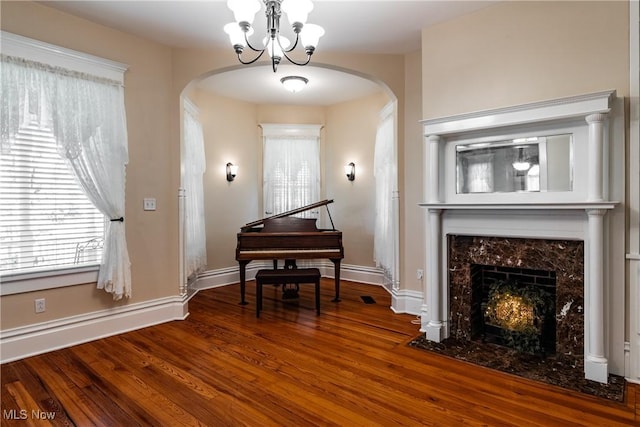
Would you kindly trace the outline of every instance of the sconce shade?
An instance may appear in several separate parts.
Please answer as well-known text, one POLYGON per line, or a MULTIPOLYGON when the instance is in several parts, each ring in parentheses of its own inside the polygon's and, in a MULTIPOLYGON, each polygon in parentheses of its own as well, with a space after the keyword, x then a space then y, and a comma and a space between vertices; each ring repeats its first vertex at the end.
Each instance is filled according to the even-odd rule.
POLYGON ((226 165, 226 180, 230 182, 234 180, 237 174, 238 170, 238 166, 228 162, 226 165))
POLYGON ((354 181, 355 179, 355 166, 354 162, 350 162, 349 164, 344 166, 344 171, 349 181, 354 181))

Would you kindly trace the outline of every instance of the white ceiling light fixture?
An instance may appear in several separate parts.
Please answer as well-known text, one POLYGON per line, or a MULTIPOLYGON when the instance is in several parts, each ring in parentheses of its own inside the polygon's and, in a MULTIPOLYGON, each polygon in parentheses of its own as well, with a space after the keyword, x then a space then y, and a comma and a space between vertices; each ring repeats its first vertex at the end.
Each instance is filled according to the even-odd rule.
POLYGON ((299 76, 287 76, 280 79, 282 84, 287 91, 294 93, 299 92, 305 88, 308 82, 307 78, 299 76))
POLYGON ((531 163, 525 159, 524 154, 524 147, 518 147, 518 158, 512 165, 515 170, 519 172, 524 172, 529 170, 531 166, 531 163))
POLYGON ((272 67, 274 73, 283 57, 293 64, 302 66, 308 64, 317 46, 320 37, 324 36, 324 29, 317 25, 306 23, 308 14, 313 8, 312 0, 262 0, 266 7, 267 33, 263 40, 263 47, 259 49, 250 44, 249 38, 254 32, 252 25, 256 14, 261 8, 259 0, 227 0, 227 6, 233 11, 236 22, 225 25, 224 30, 229 36, 232 45, 241 63, 246 65, 256 62, 266 49, 271 57, 272 67), (280 19, 282 12, 286 13, 295 35, 294 44, 289 49, 290 41, 285 37, 280 35, 280 19), (306 61, 296 61, 287 55, 298 46, 301 42, 306 54, 306 61), (256 57, 245 62, 241 56, 247 46, 253 51, 258 53, 256 57))

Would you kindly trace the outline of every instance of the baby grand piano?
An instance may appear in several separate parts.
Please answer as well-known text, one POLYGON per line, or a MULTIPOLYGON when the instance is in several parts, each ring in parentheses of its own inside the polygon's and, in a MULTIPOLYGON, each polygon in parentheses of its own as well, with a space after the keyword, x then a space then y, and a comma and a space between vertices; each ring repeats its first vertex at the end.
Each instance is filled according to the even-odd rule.
POLYGON ((274 260, 274 269, 278 260, 315 259, 322 258, 331 260, 334 265, 335 287, 335 302, 339 301, 340 264, 344 256, 344 249, 342 243, 342 232, 335 230, 327 205, 334 200, 325 200, 246 224, 237 235, 236 259, 239 264, 241 291, 241 304, 246 304, 245 295, 246 265, 253 260, 274 260), (322 206, 326 206, 333 229, 317 229, 315 218, 300 218, 293 215, 322 206))

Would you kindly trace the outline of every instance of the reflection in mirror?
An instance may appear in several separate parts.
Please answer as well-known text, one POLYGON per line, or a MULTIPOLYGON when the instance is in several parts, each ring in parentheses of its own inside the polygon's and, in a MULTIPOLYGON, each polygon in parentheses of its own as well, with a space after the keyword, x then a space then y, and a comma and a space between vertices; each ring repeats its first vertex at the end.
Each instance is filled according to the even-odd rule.
POLYGON ((572 134, 519 138, 507 140, 466 144, 456 146, 456 181, 457 193, 531 192, 548 191, 572 191, 572 134))

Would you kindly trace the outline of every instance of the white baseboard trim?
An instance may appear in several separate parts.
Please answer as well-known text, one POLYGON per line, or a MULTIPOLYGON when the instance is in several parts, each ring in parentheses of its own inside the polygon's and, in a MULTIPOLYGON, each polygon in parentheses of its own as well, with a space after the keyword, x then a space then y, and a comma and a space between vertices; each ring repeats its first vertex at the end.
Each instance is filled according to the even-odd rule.
MULTIPOLYGON (((195 291, 214 288, 239 283, 239 271, 238 266, 218 269, 205 271, 199 275, 197 280, 192 287, 195 291)), ((342 264, 340 272, 341 280, 381 286, 385 285, 385 278, 382 270, 376 267, 342 264)), ((391 309, 398 314, 405 314, 420 315, 423 296, 421 292, 405 290, 391 291, 392 301, 391 309)), ((327 260, 298 260, 297 265, 302 268, 314 267, 319 268, 323 277, 334 278, 334 264, 327 260)), ((272 268, 272 261, 255 261, 247 265, 246 272, 246 280, 253 280, 257 271, 262 268, 272 268)))
POLYGON ((423 292, 407 290, 396 290, 394 289, 391 294, 392 296, 392 304, 391 309, 398 314, 410 314, 420 316, 421 314, 421 307, 423 303, 423 292))
MULTIPOLYGON (((346 264, 341 266, 341 279, 367 284, 378 285, 383 286, 385 282, 384 279, 384 274, 381 268, 374 267, 362 266, 346 264)), ((333 277, 333 267, 329 263, 328 274, 329 277, 333 277)))
MULTIPOLYGON (((238 266, 206 271, 190 286, 187 295, 181 296, 169 297, 65 318, 47 322, 0 331, 0 363, 5 363, 95 340, 175 320, 184 320, 188 315, 188 301, 201 290, 219 287, 240 282, 238 266)), ((341 264, 341 280, 384 286, 384 276, 382 270, 375 267, 341 264)), ((398 291, 396 295, 392 294, 393 302, 391 309, 397 313, 418 314, 421 301, 421 294, 411 291, 398 291)), ((329 260, 302 260, 297 262, 300 267, 318 267, 324 277, 334 278, 334 266, 329 260)), ((253 280, 257 271, 262 268, 272 268, 272 261, 254 262, 247 266, 246 273, 247 280, 253 280)))
POLYGON ((174 320, 184 320, 188 315, 188 300, 187 296, 170 297, 74 316, 52 321, 5 330, 1 332, 0 341, 0 363, 5 363, 67 347, 174 320))
MULTIPOLYGON (((227 285, 234 284, 239 282, 239 270, 237 266, 206 271, 200 274, 193 288, 197 290, 209 289, 227 285)), ((382 270, 378 268, 346 264, 342 264, 340 270, 341 280, 358 282, 368 284, 382 285, 384 282, 384 276, 382 270)), ((322 261, 316 260, 298 260, 297 265, 302 268, 313 267, 319 268, 323 277, 334 278, 334 264, 327 260, 322 261)), ((253 280, 257 271, 262 268, 272 268, 272 261, 254 261, 247 265, 246 270, 246 280, 253 280)))

